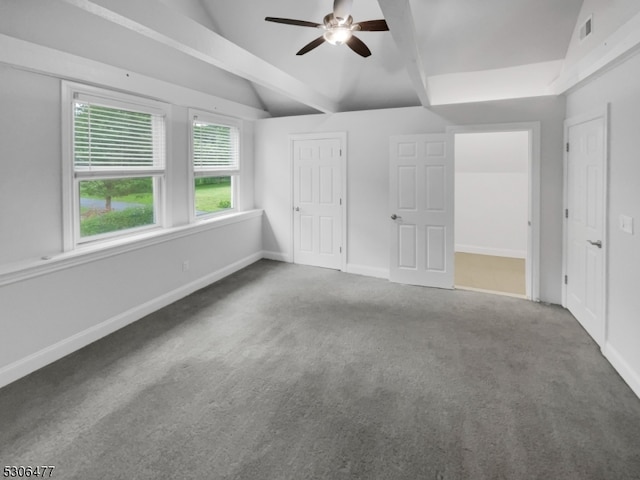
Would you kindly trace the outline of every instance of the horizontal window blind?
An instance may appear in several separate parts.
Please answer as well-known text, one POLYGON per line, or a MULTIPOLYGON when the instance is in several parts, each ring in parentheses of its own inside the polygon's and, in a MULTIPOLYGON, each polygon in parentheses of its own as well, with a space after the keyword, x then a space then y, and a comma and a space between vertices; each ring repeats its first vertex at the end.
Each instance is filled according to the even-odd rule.
POLYGON ((210 123, 199 120, 196 118, 193 122, 193 155, 194 169, 197 171, 214 171, 219 170, 230 171, 239 169, 239 127, 210 123))
POLYGON ((73 106, 73 134, 74 168, 94 170, 125 168, 162 168, 164 164, 164 116, 157 114, 104 106, 76 100, 73 106))

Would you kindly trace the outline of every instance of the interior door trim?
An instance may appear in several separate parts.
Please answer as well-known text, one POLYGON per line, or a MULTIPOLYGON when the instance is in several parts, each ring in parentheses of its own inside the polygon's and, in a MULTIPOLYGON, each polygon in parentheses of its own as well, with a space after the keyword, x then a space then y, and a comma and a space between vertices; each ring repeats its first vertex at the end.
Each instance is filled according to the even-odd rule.
POLYGON ((294 199, 294 142, 308 140, 339 139, 341 147, 341 172, 342 180, 341 184, 342 214, 342 246, 340 254, 341 258, 341 264, 340 271, 347 271, 348 249, 348 242, 347 227, 348 223, 347 170, 348 157, 347 140, 347 131, 337 132, 300 133, 289 135, 289 172, 290 176, 289 209, 290 213, 289 220, 290 242, 290 262, 294 263, 294 199))
POLYGON ((529 131, 529 155, 528 170, 529 192, 529 217, 530 227, 528 231, 526 273, 526 297, 535 302, 540 302, 540 245, 541 217, 540 210, 541 188, 541 126, 540 121, 535 122, 518 122, 498 124, 459 125, 446 127, 447 134, 451 136, 451 140, 454 150, 453 155, 455 163, 455 134, 464 133, 479 133, 525 131, 529 131))

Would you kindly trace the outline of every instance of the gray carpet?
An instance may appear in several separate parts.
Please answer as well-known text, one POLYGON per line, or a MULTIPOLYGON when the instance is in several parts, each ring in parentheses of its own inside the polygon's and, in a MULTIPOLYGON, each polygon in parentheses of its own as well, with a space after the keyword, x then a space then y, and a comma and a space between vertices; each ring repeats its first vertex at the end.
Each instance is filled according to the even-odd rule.
POLYGON ((52 478, 61 479, 571 479, 640 479, 640 403, 574 319, 563 309, 500 296, 406 286, 334 271, 261 261, 0 390, 0 465, 56 465, 52 478))

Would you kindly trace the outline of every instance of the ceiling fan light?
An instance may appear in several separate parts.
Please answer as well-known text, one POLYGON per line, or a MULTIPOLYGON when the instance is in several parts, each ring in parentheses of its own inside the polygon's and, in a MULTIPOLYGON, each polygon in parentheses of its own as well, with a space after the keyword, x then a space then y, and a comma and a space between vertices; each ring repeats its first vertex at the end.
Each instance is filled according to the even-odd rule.
POLYGON ((350 28, 347 28, 338 26, 328 29, 323 35, 325 40, 329 43, 333 45, 340 45, 345 43, 352 37, 352 32, 350 28))

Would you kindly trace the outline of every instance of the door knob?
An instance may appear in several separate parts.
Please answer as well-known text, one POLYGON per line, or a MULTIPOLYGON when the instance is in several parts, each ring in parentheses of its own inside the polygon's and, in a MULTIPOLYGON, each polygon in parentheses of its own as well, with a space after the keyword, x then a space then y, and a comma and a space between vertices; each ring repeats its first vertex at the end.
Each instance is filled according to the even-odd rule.
POLYGON ((402 217, 395 215, 397 214, 392 214, 391 217, 392 220, 401 219, 402 217))
POLYGON ((299 212, 300 210, 300 208, 299 207, 295 207, 295 211, 299 212))
POLYGON ((599 248, 602 248, 602 242, 600 240, 596 241, 587 240, 590 244, 595 246, 599 248))

